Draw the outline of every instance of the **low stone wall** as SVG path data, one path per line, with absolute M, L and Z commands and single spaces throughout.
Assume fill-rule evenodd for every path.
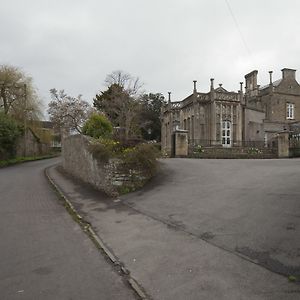
M 64 139 L 62 146 L 63 168 L 69 173 L 85 182 L 90 184 L 97 189 L 102 191 L 111 196 L 116 196 L 120 193 L 125 193 L 134 190 L 139 187 L 143 186 L 145 182 L 149 179 L 141 172 L 137 170 L 125 170 L 122 165 L 122 161 L 119 159 L 109 159 L 108 163 L 95 158 L 89 149 L 89 145 L 92 143 L 93 139 L 82 135 L 73 135 L 75 136 L 70 136 Z
M 278 158 L 277 149 L 273 148 L 266 148 L 244 147 L 233 147 L 229 148 L 217 147 L 201 147 L 201 151 L 190 151 L 189 157 L 198 158 L 225 158 L 223 159 L 230 158 L 228 159 L 237 158 L 248 158 L 259 159 Z

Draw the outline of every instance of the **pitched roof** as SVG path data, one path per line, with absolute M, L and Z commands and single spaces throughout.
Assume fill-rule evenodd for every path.
M 221 86 L 215 89 L 216 92 L 223 92 L 228 93 L 228 91 L 224 88 Z
M 281 83 L 282 79 L 280 79 L 275 81 L 271 84 L 276 87 Z M 270 85 L 270 84 L 266 85 L 265 85 L 259 88 L 261 90 L 268 88 Z

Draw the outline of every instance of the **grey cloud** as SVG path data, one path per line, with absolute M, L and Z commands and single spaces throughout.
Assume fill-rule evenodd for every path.
M 258 69 L 261 83 L 267 82 L 267 70 L 274 69 L 274 78 L 281 76 L 280 69 L 286 67 L 300 69 L 298 56 L 300 45 L 298 39 L 300 28 L 298 13 L 300 4 L 297 0 L 277 1 L 248 1 L 228 0 L 239 27 L 237 27 L 224 0 L 198 0 L 174 1 L 144 0 L 86 1 L 30 0 L 24 1 L 11 0 L 2 3 L 0 13 L 1 26 L 0 63 L 7 63 L 18 66 L 31 75 L 46 103 L 49 98 L 48 90 L 53 87 L 63 88 L 72 95 L 82 94 L 87 100 L 91 101 L 96 92 L 104 88 L 103 82 L 106 75 L 115 69 L 121 69 L 141 78 L 147 91 L 165 93 L 170 90 L 174 100 L 180 100 L 192 91 L 192 80 L 197 79 L 199 90 L 208 90 L 210 77 L 216 77 L 216 83 L 222 82 L 228 90 L 237 90 L 244 75 L 254 69 Z

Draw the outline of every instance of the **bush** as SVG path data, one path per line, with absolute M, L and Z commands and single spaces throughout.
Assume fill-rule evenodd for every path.
M 124 170 L 126 173 L 130 173 L 131 170 L 138 170 L 148 176 L 152 176 L 156 173 L 157 167 L 157 158 L 160 157 L 160 152 L 155 145 L 149 144 L 139 144 L 134 147 L 126 147 L 117 141 L 109 139 L 102 138 L 93 141 L 89 146 L 89 150 L 92 154 L 94 158 L 101 162 L 106 163 L 108 162 L 110 158 L 116 158 L 121 159 Z
M 88 149 L 92 154 L 95 159 L 101 162 L 106 163 L 108 162 L 111 157 L 111 152 L 109 148 L 105 145 L 100 143 L 93 143 L 91 144 L 90 144 Z
M 104 115 L 95 113 L 91 115 L 91 116 L 86 122 L 83 127 L 82 132 L 84 134 L 92 137 L 98 139 L 96 138 L 104 137 L 108 138 L 112 135 L 112 131 L 113 129 L 111 123 Z
M 160 156 L 160 152 L 158 151 L 156 147 L 150 144 L 140 144 L 133 148 L 128 148 L 123 151 L 123 164 L 125 168 L 129 170 L 132 169 L 137 169 L 143 172 L 148 175 L 152 176 L 156 173 L 158 164 L 156 159 Z
M 17 138 L 21 135 L 23 131 L 22 127 L 19 123 L 9 116 L 3 113 L 0 113 L 0 159 L 5 159 L 13 157 L 15 153 L 15 149 Z

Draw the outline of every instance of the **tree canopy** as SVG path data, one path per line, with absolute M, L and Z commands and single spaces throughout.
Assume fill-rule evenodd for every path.
M 82 133 L 91 137 L 96 138 L 104 137 L 105 138 L 110 137 L 111 134 L 113 129 L 111 124 L 109 120 L 102 114 L 93 113 L 85 123 L 82 129 Z
M 108 86 L 107 90 L 101 92 L 94 97 L 94 107 L 99 111 L 105 114 L 114 126 L 120 128 L 124 133 L 125 140 L 126 139 L 137 135 L 139 131 L 138 113 L 140 109 L 140 102 L 139 93 L 141 86 L 138 78 L 134 78 L 130 75 L 121 71 L 115 71 L 107 76 L 105 81 Z
M 160 116 L 161 112 L 161 108 L 165 102 L 164 96 L 160 93 L 150 93 L 148 94 L 144 94 L 141 98 L 141 103 L 142 107 L 140 116 L 141 132 L 144 139 L 148 140 L 152 140 L 161 141 L 161 121 Z
M 106 76 L 105 82 L 107 85 L 107 89 L 97 94 L 94 99 L 94 107 L 99 111 L 105 114 L 114 126 L 124 131 L 125 139 L 141 136 L 145 139 L 150 140 L 150 139 L 160 141 L 161 124 L 160 117 L 161 107 L 165 102 L 163 94 L 157 93 L 144 94 L 141 90 L 142 85 L 138 78 L 134 78 L 130 74 L 120 71 L 116 71 Z
M 35 120 L 39 119 L 42 115 L 41 110 L 41 104 L 38 98 L 36 90 L 33 85 L 32 78 L 26 75 L 18 68 L 13 66 L 7 65 L 0 65 L 0 110 L 7 114 L 12 115 L 16 119 L 22 121 L 25 119 L 30 120 Z
M 17 139 L 22 133 L 23 129 L 21 125 L 14 119 L 8 115 L 3 112 L 0 112 L 0 159 L 6 159 L 12 157 L 14 153 L 15 149 L 15 144 Z
M 73 130 L 81 134 L 83 124 L 94 111 L 90 104 L 82 99 L 81 95 L 74 97 L 68 95 L 62 90 L 50 89 L 51 99 L 52 99 L 48 105 L 48 112 L 50 116 L 50 120 L 54 123 L 55 127 L 61 130 L 61 132 L 67 132 Z

